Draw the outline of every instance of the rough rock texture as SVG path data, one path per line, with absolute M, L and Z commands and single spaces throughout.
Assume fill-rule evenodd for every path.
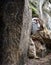
M 25 3 L 23 16 L 23 25 L 21 34 L 21 38 L 19 47 L 21 56 L 20 58 L 19 65 L 24 65 L 24 64 L 27 59 L 27 52 L 28 48 L 29 38 L 31 26 L 32 17 L 31 13 L 31 9 L 29 7 L 29 0 L 25 0 Z
M 1 0 L 5 3 L 1 4 L 2 7 L 0 8 L 1 10 L 0 14 L 1 18 L 0 19 L 0 32 L 1 30 L 0 35 L 0 47 L 1 45 L 0 49 L 1 47 L 0 51 L 1 49 L 0 53 L 0 57 L 1 55 L 0 60 L 0 65 L 39 65 L 37 64 L 41 65 L 40 59 L 38 62 L 34 59 L 32 60 L 31 60 L 27 58 L 27 53 L 28 41 L 30 32 L 31 20 L 31 15 L 29 9 L 28 5 L 29 6 L 28 2 L 29 4 L 29 1 L 27 0 L 3 0 L 5 1 Z M 49 63 L 48 65 L 51 65 L 50 64 L 50 62 L 46 62 L 46 64 L 44 64 L 42 65 L 47 65 L 47 63 Z M 22 33 L 21 31 L 22 29 Z M 20 40 L 21 38 L 21 42 Z M 35 63 L 34 61 L 35 60 Z
M 1 48 L 0 46 L 1 50 L 0 48 L 1 52 L 0 55 L 1 55 L 0 60 L 0 62 L 1 60 L 0 65 L 23 65 L 24 63 L 24 58 L 25 56 L 23 55 L 27 53 L 25 53 L 27 49 L 26 50 L 27 45 L 30 32 L 29 33 L 30 28 L 30 24 L 29 24 L 31 21 L 31 15 L 29 9 L 29 1 L 27 0 L 3 0 L 5 1 L 2 0 L 1 3 L 2 3 L 1 6 L 1 10 L 0 14 L 1 18 L 0 19 L 1 20 L 0 23 L 1 30 L 0 28 L 1 33 L 0 42 L 1 40 L 0 44 Z M 21 50 L 20 52 L 21 56 L 19 54 L 19 47 Z M 22 33 L 21 31 L 22 29 Z M 27 36 L 28 34 L 28 38 Z M 21 38 L 21 42 L 20 40 Z
M 3 13 L 3 18 L 2 19 L 4 20 L 2 20 L 4 24 L 3 26 L 5 27 L 1 30 L 3 31 L 2 38 L 2 61 L 1 65 L 17 65 L 19 55 L 18 57 L 18 51 L 20 40 L 21 33 L 22 23 L 23 17 L 24 5 L 24 1 L 21 0 L 17 1 L 19 0 L 15 1 L 17 0 L 13 1 L 9 0 L 11 1 L 9 1 L 5 2 L 7 1 L 4 2 Z M 1 26 L 1 28 L 2 28 L 2 27 Z M 0 42 L 0 44 L 1 44 L 1 43 Z

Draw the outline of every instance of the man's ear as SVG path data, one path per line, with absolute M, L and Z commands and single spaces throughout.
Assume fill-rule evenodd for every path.
M 40 27 L 40 31 L 44 30 L 44 28 L 41 24 Z

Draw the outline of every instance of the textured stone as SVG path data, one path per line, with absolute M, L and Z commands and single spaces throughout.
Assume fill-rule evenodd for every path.
M 21 32 L 22 23 L 23 15 L 24 5 L 24 1 L 18 0 L 20 1 L 16 0 L 18 1 L 14 0 L 16 1 L 9 1 L 5 2 L 5 5 L 3 9 L 4 9 L 3 14 L 3 21 L 5 25 L 3 29 L 4 30 L 2 35 L 3 39 L 2 38 L 3 43 L 2 48 L 3 49 L 2 56 L 2 65 L 16 65 L 18 61 L 19 56 L 18 55 L 19 50 L 18 52 L 20 42 Z M 20 7 L 20 5 L 21 5 L 21 6 Z
M 0 41 L 1 48 L 0 46 L 1 50 L 0 48 L 1 51 L 0 56 L 1 54 L 0 61 L 1 59 L 0 65 L 20 65 L 18 64 L 23 65 L 24 63 L 24 57 L 26 56 L 23 56 L 27 54 L 25 53 L 27 49 L 27 46 L 30 32 L 29 31 L 31 27 L 29 26 L 31 26 L 30 21 L 31 23 L 31 13 L 29 9 L 29 1 L 27 0 L 3 0 L 5 1 L 2 0 L 1 3 L 1 8 L 2 6 L 0 14 L 1 18 L 0 19 L 1 20 L 0 23 L 1 30 L 0 28 L 1 34 L 1 38 L 0 36 L 1 40 L 0 38 L 1 43 Z M 21 51 L 18 50 L 21 49 Z M 23 35 L 23 39 L 22 37 Z M 21 42 L 20 40 L 21 38 Z

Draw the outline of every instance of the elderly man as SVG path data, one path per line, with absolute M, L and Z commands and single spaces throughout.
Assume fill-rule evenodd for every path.
M 29 57 L 38 59 L 40 57 L 37 56 L 37 52 L 42 50 L 45 50 L 45 48 L 41 43 L 41 42 L 36 39 L 35 41 L 35 37 L 36 38 L 35 36 L 33 41 L 33 37 L 31 37 L 35 35 L 36 37 L 36 33 L 41 30 L 43 29 L 42 24 L 41 26 L 40 19 L 38 18 L 33 18 L 32 21 L 32 25 L 30 38 L 28 49 L 28 55 Z M 39 35 L 38 34 L 38 36 L 39 36 Z M 39 52 L 39 53 L 40 53 L 41 52 Z
M 38 31 L 43 30 L 44 29 L 42 24 L 43 24 L 41 20 L 40 19 L 36 17 L 37 18 L 32 18 L 32 24 L 31 33 L 34 34 Z

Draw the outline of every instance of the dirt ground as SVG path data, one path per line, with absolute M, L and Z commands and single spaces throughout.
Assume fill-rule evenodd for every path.
M 29 59 L 29 57 L 24 65 L 51 65 L 51 53 L 49 53 L 46 57 L 38 59 Z

